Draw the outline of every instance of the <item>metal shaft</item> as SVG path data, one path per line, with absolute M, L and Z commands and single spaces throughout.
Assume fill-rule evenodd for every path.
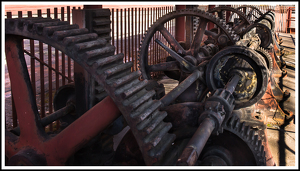
M 72 104 L 70 104 L 66 106 L 56 111 L 56 112 L 41 119 L 42 126 L 44 127 L 51 123 L 68 114 L 74 110 L 75 110 L 75 106 Z M 11 131 L 18 135 L 20 135 L 20 127 L 16 127 Z
M 207 141 L 215 127 L 215 123 L 213 119 L 209 118 L 205 118 L 198 128 L 197 130 L 191 139 L 178 160 L 177 161 L 176 165 L 188 165 L 190 166 L 195 165 L 195 164 L 197 160 Z
M 231 78 L 224 88 L 225 89 L 231 93 L 231 95 L 234 91 L 237 85 L 240 80 L 240 79 L 239 75 L 236 74 L 232 77 Z
M 190 86 L 199 78 L 201 74 L 200 71 L 196 70 L 192 73 L 192 74 L 183 81 L 176 87 L 163 97 L 162 97 L 160 101 L 162 102 L 163 106 L 167 106 L 172 102 Z

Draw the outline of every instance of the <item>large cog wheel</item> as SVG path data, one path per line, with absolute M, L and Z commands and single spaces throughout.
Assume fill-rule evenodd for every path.
M 173 63 L 169 62 L 159 64 L 168 66 L 157 69 L 156 64 L 153 65 L 149 64 L 148 55 L 149 49 L 149 45 L 152 39 L 153 35 L 157 32 L 161 33 L 166 40 L 174 51 L 178 54 L 182 56 L 188 55 L 193 57 L 192 61 L 196 60 L 196 56 L 199 50 L 203 45 L 201 42 L 204 41 L 204 34 L 211 37 L 219 42 L 223 42 L 223 46 L 236 44 L 234 43 L 239 40 L 239 36 L 235 34 L 233 30 L 230 26 L 226 25 L 225 21 L 211 14 L 201 10 L 195 9 L 184 9 L 171 12 L 163 16 L 156 21 L 148 30 L 142 40 L 140 45 L 138 61 L 139 63 L 139 68 L 142 73 L 142 77 L 145 79 L 151 79 L 151 72 L 162 71 L 175 70 L 179 70 L 179 66 Z M 190 46 L 185 49 L 180 45 L 164 26 L 167 22 L 178 17 L 182 17 L 184 16 L 191 16 L 199 18 L 198 36 L 194 35 L 198 39 L 194 39 Z M 205 29 L 209 22 L 215 24 L 219 30 L 221 30 L 219 34 Z M 219 46 L 218 42 L 215 45 Z
M 142 152 L 146 165 L 152 165 L 157 162 L 163 157 L 175 138 L 175 135 L 169 134 L 168 131 L 173 125 L 162 120 L 168 113 L 158 110 L 162 102 L 151 99 L 155 94 L 155 90 L 147 88 L 148 80 L 139 81 L 140 71 L 131 72 L 132 62 L 127 63 L 123 63 L 124 54 L 111 55 L 110 53 L 115 51 L 115 47 L 107 43 L 107 40 L 98 37 L 96 33 L 89 33 L 86 28 L 79 29 L 77 25 L 70 25 L 51 18 L 23 18 L 21 19 L 6 19 L 5 24 L 5 28 L 6 38 L 17 37 L 19 41 L 25 38 L 38 40 L 55 48 L 61 51 L 83 67 L 98 82 L 111 98 L 120 110 L 131 129 L 135 137 Z M 11 158 L 17 152 L 18 148 L 8 148 L 20 137 L 7 133 L 6 135 L 11 137 L 5 137 L 8 143 L 6 151 L 7 158 Z M 32 121 L 38 125 L 38 129 L 42 130 L 40 122 L 40 118 Z M 99 13 L 95 12 L 95 16 L 102 16 L 103 12 Z M 34 114 L 36 118 L 40 117 L 36 114 Z
M 240 120 L 235 114 L 223 125 L 224 132 L 216 136 L 212 135 L 209 140 L 199 158 L 199 165 L 210 165 L 214 166 L 218 165 L 237 166 L 266 166 L 266 160 L 264 148 L 262 141 L 256 131 L 249 126 L 245 126 L 245 122 L 240 122 Z
M 234 8 L 227 6 L 220 6 L 209 10 L 206 12 L 212 13 L 216 13 L 218 17 L 225 20 L 225 14 L 228 12 L 230 12 L 229 20 L 227 24 L 230 22 L 234 30 L 237 34 L 241 33 L 247 26 L 252 24 L 252 23 L 247 17 L 244 13 Z M 231 19 L 231 15 L 232 17 L 233 15 L 237 15 L 237 17 L 233 19 Z M 237 21 L 234 21 L 235 20 Z

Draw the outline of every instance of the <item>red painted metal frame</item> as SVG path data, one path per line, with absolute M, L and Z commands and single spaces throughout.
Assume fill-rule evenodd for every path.
M 19 120 L 20 136 L 17 136 L 10 132 L 6 131 L 5 134 L 5 152 L 9 165 L 64 165 L 68 158 L 78 150 L 91 139 L 113 122 L 117 118 L 121 115 L 120 111 L 110 97 L 106 98 L 89 110 L 82 116 L 54 137 L 51 137 L 46 134 L 42 125 L 37 106 L 26 64 L 24 56 L 22 38 L 17 36 L 12 36 L 6 35 L 5 49 L 7 65 L 12 89 L 12 93 L 14 97 L 14 102 L 16 106 L 16 112 Z
M 176 17 L 175 24 L 175 39 L 178 41 L 185 41 L 185 17 L 178 17 L 177 19 Z M 184 9 L 187 7 L 184 5 L 176 5 L 176 10 Z

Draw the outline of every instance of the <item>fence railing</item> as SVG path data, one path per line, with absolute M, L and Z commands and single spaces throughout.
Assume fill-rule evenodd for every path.
M 144 8 L 111 9 L 111 19 L 112 23 L 111 26 L 112 30 L 111 34 L 112 39 L 112 43 L 116 48 L 116 53 L 123 53 L 125 57 L 123 62 L 128 62 L 132 61 L 133 63 L 132 71 L 138 70 L 138 52 L 140 44 L 144 34 L 148 29 L 157 19 L 170 12 L 174 10 L 174 6 L 165 6 L 167 7 Z M 150 53 L 148 61 L 152 64 L 156 64 L 165 59 L 167 55 L 166 51 L 158 47 L 157 43 L 153 43 L 156 38 L 162 39 L 165 44 L 167 44 L 161 34 L 157 32 L 154 35 L 149 45 Z M 174 27 L 176 21 L 172 20 L 165 26 L 173 36 L 175 33 Z M 157 76 L 155 72 L 153 76 Z

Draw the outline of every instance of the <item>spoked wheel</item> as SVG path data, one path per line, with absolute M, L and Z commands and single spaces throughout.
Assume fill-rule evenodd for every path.
M 202 62 L 212 57 L 213 54 L 220 49 L 226 46 L 233 45 L 239 38 L 233 31 L 231 27 L 227 25 L 224 21 L 216 17 L 209 13 L 199 10 L 184 9 L 172 12 L 160 18 L 151 26 L 142 40 L 142 44 L 139 51 L 139 67 L 142 73 L 143 79 L 151 79 L 151 73 L 161 71 L 173 71 L 178 70 L 182 71 L 191 72 L 194 66 L 198 66 Z M 175 39 L 171 33 L 166 29 L 165 24 L 169 21 L 176 18 L 186 16 L 190 16 L 199 17 L 199 25 L 192 42 L 190 46 L 185 49 Z M 163 63 L 153 65 L 149 63 L 149 45 L 153 37 L 156 32 L 160 32 L 168 44 L 168 45 L 162 44 L 160 40 L 156 40 L 157 43 L 167 51 L 174 60 L 169 60 Z M 213 23 L 216 27 L 216 31 L 205 30 L 208 23 Z M 209 38 L 213 41 L 208 42 L 212 45 L 202 43 Z M 178 60 L 179 58 L 183 58 L 182 60 Z
M 261 43 L 260 42 L 260 47 L 265 48 L 269 48 L 270 45 L 273 41 L 273 36 L 271 30 L 265 25 L 261 23 L 255 23 L 253 24 L 248 26 L 241 34 L 241 36 L 247 36 L 247 32 L 248 33 L 254 32 L 253 33 L 258 35 L 260 39 Z
M 252 24 L 252 23 L 247 17 L 244 13 L 234 8 L 226 6 L 220 6 L 209 10 L 207 11 L 210 13 L 217 14 L 215 15 L 224 20 L 226 20 L 226 15 L 230 15 L 227 24 L 230 24 L 233 28 L 236 34 L 240 34 L 246 27 Z M 235 18 L 232 17 L 234 16 Z
M 259 17 L 263 15 L 263 14 L 259 9 L 254 6 L 248 5 L 243 5 L 235 9 L 242 11 L 244 14 L 245 12 L 245 14 L 249 20 L 254 21 L 259 18 Z

